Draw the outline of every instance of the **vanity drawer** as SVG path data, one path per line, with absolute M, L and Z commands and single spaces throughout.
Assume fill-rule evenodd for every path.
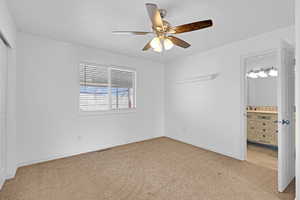
M 277 123 L 273 122 L 277 120 L 277 115 L 275 114 L 270 114 L 252 113 L 248 113 L 247 126 L 247 139 L 250 141 L 262 144 L 277 146 L 277 130 L 278 128 Z
M 255 129 L 254 129 L 249 130 L 248 128 L 247 135 L 247 139 L 253 141 L 257 141 L 259 139 L 258 135 L 259 135 L 256 131 Z
M 257 120 L 267 122 L 273 122 L 277 120 L 277 115 L 271 114 L 257 114 L 255 118 Z
M 258 142 L 265 144 L 267 144 L 271 145 L 273 140 L 273 136 L 274 137 L 272 133 L 264 131 L 261 131 L 258 135 Z

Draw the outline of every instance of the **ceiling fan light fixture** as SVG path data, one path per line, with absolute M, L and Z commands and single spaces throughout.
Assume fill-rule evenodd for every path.
M 160 39 L 161 38 L 155 37 L 154 37 L 150 43 L 150 46 L 154 49 L 162 49 L 162 45 Z
M 160 52 L 158 53 L 162 52 L 162 47 L 157 47 L 159 48 L 154 48 L 152 49 L 156 52 Z
M 166 50 L 170 50 L 174 45 L 172 41 L 170 39 L 166 38 L 164 40 L 164 47 Z
M 161 52 L 165 50 L 170 50 L 174 45 L 185 49 L 190 47 L 191 45 L 185 41 L 179 38 L 172 35 L 173 34 L 178 34 L 190 32 L 203 29 L 208 28 L 213 26 L 213 20 L 204 20 L 176 26 L 172 26 L 169 22 L 164 19 L 167 13 L 165 9 L 159 9 L 157 5 L 153 3 L 146 3 L 145 6 L 151 21 L 151 25 L 152 31 L 113 31 L 113 34 L 122 34 L 139 35 L 143 35 L 154 34 L 155 36 L 152 40 L 145 45 L 142 51 L 146 51 L 152 49 L 157 52 Z

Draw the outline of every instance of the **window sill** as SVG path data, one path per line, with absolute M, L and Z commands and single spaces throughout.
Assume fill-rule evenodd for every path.
M 99 111 L 83 111 L 81 110 L 79 111 L 81 116 L 93 116 L 108 115 L 112 115 L 127 114 L 136 113 L 137 111 L 136 107 L 131 109 L 125 109 L 115 110 Z

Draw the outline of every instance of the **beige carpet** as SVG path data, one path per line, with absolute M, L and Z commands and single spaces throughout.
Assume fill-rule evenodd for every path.
M 7 182 L 0 194 L 0 200 L 265 200 L 294 199 L 294 186 L 284 193 L 280 194 L 276 192 L 276 171 L 272 170 L 246 162 L 242 162 L 166 138 L 162 138 L 121 146 L 105 151 L 95 152 L 20 168 L 17 173 L 16 178 Z
M 259 166 L 260 166 L 274 170 L 277 170 L 278 168 L 278 152 L 275 150 L 260 146 L 252 144 L 248 144 L 247 147 L 248 152 L 247 155 L 247 161 Z

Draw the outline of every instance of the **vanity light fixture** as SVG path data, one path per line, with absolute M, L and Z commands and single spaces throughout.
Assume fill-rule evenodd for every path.
M 247 77 L 250 78 L 256 79 L 257 78 L 262 78 L 273 77 L 277 77 L 278 75 L 278 70 L 274 67 L 269 68 L 263 69 L 264 68 L 257 70 L 251 70 L 248 72 L 247 73 Z
M 278 70 L 273 67 L 268 71 L 268 75 L 272 77 L 277 77 L 278 75 Z
M 247 73 L 247 77 L 255 79 L 258 78 L 258 73 L 252 70 L 251 71 Z
M 262 78 L 267 78 L 268 76 L 268 74 L 262 69 L 258 72 L 258 76 Z

